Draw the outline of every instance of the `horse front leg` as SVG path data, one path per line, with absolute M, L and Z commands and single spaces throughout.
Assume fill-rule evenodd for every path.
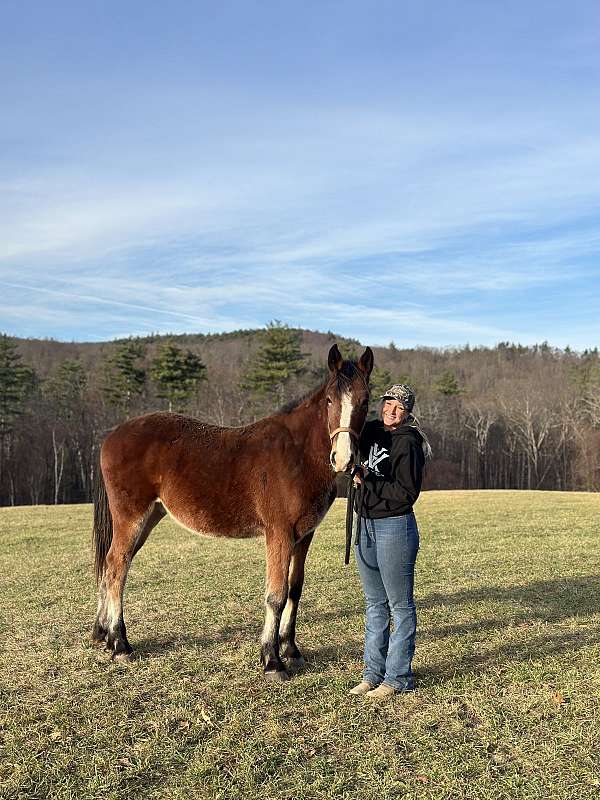
M 308 550 L 313 539 L 314 531 L 310 531 L 296 545 L 292 554 L 289 575 L 287 601 L 281 619 L 279 631 L 280 647 L 281 656 L 290 672 L 301 669 L 305 664 L 304 658 L 296 643 L 295 637 L 296 633 L 296 623 L 298 607 L 302 592 L 304 579 L 305 562 Z
M 266 531 L 266 550 L 267 560 L 266 569 L 265 620 L 261 638 L 261 661 L 263 665 L 265 677 L 268 681 L 277 682 L 287 680 L 289 676 L 279 655 L 279 631 L 282 614 L 287 602 L 288 592 L 288 578 L 293 547 L 293 539 L 291 533 L 283 528 Z

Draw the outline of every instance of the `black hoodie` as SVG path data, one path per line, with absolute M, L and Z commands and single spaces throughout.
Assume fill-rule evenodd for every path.
M 386 431 L 381 420 L 373 420 L 365 424 L 360 440 L 361 463 L 368 471 L 365 482 L 362 516 L 374 519 L 409 514 L 420 493 L 425 460 L 422 446 L 423 438 L 417 429 L 409 425 L 402 425 L 391 431 Z

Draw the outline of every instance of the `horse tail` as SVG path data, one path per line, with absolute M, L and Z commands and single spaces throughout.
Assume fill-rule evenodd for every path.
M 103 577 L 106 567 L 106 558 L 112 542 L 113 534 L 113 521 L 110 509 L 103 475 L 98 461 L 93 493 L 94 509 L 93 538 L 94 560 L 94 571 L 97 585 Z

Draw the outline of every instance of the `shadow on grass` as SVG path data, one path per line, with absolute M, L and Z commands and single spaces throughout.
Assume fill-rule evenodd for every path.
M 441 605 L 463 605 L 475 602 L 497 601 L 529 606 L 538 618 L 551 619 L 560 619 L 580 614 L 597 613 L 599 609 L 600 587 L 600 575 L 588 575 L 575 577 L 557 578 L 507 586 L 483 586 L 471 588 L 448 594 L 432 593 L 422 598 L 419 603 L 420 608 L 429 608 Z
M 432 665 L 421 677 L 420 684 L 425 686 L 452 679 L 457 675 L 480 673 L 512 663 L 538 659 L 576 651 L 582 646 L 600 643 L 600 625 L 591 624 L 580 631 L 539 629 L 538 624 L 559 624 L 574 618 L 583 619 L 600 613 L 600 575 L 589 575 L 569 578 L 558 578 L 505 586 L 483 586 L 460 590 L 451 594 L 431 593 L 419 600 L 418 607 L 423 610 L 444 606 L 450 619 L 454 608 L 462 616 L 467 610 L 473 618 L 469 621 L 438 626 L 420 626 L 418 636 L 419 644 L 435 642 L 448 637 L 460 637 L 481 633 L 484 641 L 491 635 L 506 633 L 508 640 L 496 647 L 479 652 L 473 647 L 473 652 Z M 256 620 L 223 625 L 204 632 L 142 638 L 134 643 L 137 656 L 155 656 L 181 648 L 213 648 L 225 645 L 230 647 L 256 641 L 258 650 L 261 619 L 258 615 Z M 321 625 L 330 621 L 335 624 L 362 614 L 362 609 L 345 609 L 336 607 L 326 611 L 312 609 L 300 617 L 299 642 L 307 660 L 306 672 L 318 672 L 344 660 L 355 661 L 362 656 L 362 640 L 348 638 L 334 645 L 324 640 L 323 647 L 302 648 L 302 626 Z M 498 605 L 497 616 L 490 616 L 490 607 L 477 608 L 490 602 Z
M 420 601 L 419 608 L 424 609 L 445 606 L 451 616 L 453 606 L 463 614 L 466 606 L 476 618 L 479 604 L 492 603 L 501 604 L 497 617 L 489 617 L 489 607 L 482 613 L 481 618 L 462 623 L 420 628 L 419 639 L 422 643 L 433 642 L 446 637 L 472 635 L 482 631 L 485 639 L 489 633 L 505 633 L 509 640 L 497 647 L 480 652 L 474 652 L 429 668 L 426 675 L 422 677 L 421 684 L 426 685 L 461 674 L 484 673 L 488 668 L 575 652 L 582 647 L 600 643 L 600 624 L 591 624 L 576 630 L 539 631 L 539 624 L 558 625 L 574 619 L 581 621 L 600 613 L 600 575 L 583 576 L 536 581 L 523 585 L 475 587 L 446 595 L 431 593 Z
M 259 641 L 260 631 L 260 625 L 249 623 L 241 625 L 226 625 L 205 631 L 181 633 L 177 632 L 170 635 L 163 634 L 139 639 L 131 642 L 134 647 L 136 655 L 143 656 L 159 655 L 182 647 L 187 648 L 193 648 L 208 649 L 220 646 L 234 647 L 249 641 Z
M 592 633 L 587 633 L 585 637 L 572 632 L 559 632 L 542 636 L 536 635 L 520 640 L 512 640 L 484 653 L 474 652 L 452 660 L 429 666 L 419 674 L 419 684 L 424 687 L 451 680 L 458 676 L 483 674 L 488 671 L 501 669 L 512 664 L 534 661 L 571 652 L 574 657 L 574 665 L 577 652 L 583 645 L 587 646 L 600 644 L 600 626 Z

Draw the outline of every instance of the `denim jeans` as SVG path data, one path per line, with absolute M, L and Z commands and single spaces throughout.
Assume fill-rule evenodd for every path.
M 374 685 L 384 683 L 401 691 L 406 691 L 415 688 L 411 665 L 415 646 L 416 624 L 416 610 L 413 594 L 415 563 L 419 546 L 419 535 L 414 513 L 404 515 L 380 519 L 360 518 L 361 528 L 358 544 L 354 548 L 366 603 L 365 646 L 363 679 Z M 390 626 L 393 619 L 393 629 L 390 634 Z

